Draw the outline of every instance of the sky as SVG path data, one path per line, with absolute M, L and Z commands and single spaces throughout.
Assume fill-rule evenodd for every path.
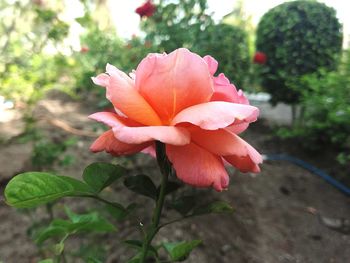
M 146 0 L 109 0 L 108 3 L 114 14 L 112 17 L 117 28 L 119 35 L 124 38 L 129 38 L 131 35 L 139 32 L 138 26 L 140 21 L 139 16 L 133 11 Z M 254 24 L 257 24 L 262 15 L 272 8 L 286 1 L 280 0 L 244 0 L 246 12 L 252 16 Z M 336 10 L 338 18 L 344 26 L 344 30 L 346 38 L 345 42 L 349 43 L 350 27 L 350 18 L 349 14 L 350 6 L 350 2 L 346 0 L 318 0 L 322 2 Z M 209 11 L 214 12 L 214 19 L 219 20 L 233 9 L 237 1 L 235 0 L 208 0 Z

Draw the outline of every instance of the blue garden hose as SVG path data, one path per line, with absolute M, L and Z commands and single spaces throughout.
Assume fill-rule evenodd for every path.
M 286 154 L 265 154 L 267 155 L 263 155 L 263 159 L 266 160 L 274 160 L 287 161 L 291 163 L 295 164 L 311 172 L 312 173 L 317 175 L 322 178 L 327 182 L 345 194 L 349 196 L 350 196 L 350 188 L 348 187 L 336 180 L 325 172 L 306 162 L 302 160 L 292 156 L 290 156 Z

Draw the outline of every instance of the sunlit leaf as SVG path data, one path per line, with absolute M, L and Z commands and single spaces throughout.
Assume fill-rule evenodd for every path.
M 32 207 L 50 202 L 63 197 L 69 196 L 88 195 L 92 195 L 93 193 L 90 187 L 82 182 L 70 177 L 60 176 L 48 173 L 40 172 L 27 172 L 16 176 L 6 185 L 5 194 L 6 202 L 10 205 L 19 208 L 23 208 Z

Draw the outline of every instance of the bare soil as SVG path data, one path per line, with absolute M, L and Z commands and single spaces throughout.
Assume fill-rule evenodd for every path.
M 246 262 L 257 263 L 291 262 L 314 263 L 344 263 L 350 260 L 350 232 L 347 225 L 350 219 L 350 199 L 317 176 L 289 163 L 274 161 L 266 161 L 262 166 L 262 171 L 260 175 L 242 174 L 231 170 L 231 183 L 228 191 L 220 193 L 210 190 L 196 190 L 196 197 L 201 200 L 220 199 L 230 202 L 235 210 L 233 214 L 203 216 L 182 221 L 168 226 L 161 230 L 156 241 L 169 241 L 203 239 L 203 244 L 193 252 L 187 262 L 194 263 L 242 263 Z M 105 154 L 93 154 L 87 151 L 94 137 L 72 135 L 68 130 L 51 125 L 47 118 L 57 118 L 79 130 L 93 132 L 93 123 L 86 118 L 94 109 L 63 97 L 54 95 L 44 100 L 35 113 L 39 120 L 38 125 L 43 133 L 59 142 L 70 136 L 78 137 L 78 142 L 69 148 L 68 152 L 76 157 L 74 163 L 68 166 L 55 165 L 53 169 L 59 174 L 69 175 L 79 178 L 85 166 L 94 161 L 106 161 L 121 162 L 129 168 L 130 174 L 147 173 L 157 179 L 158 173 L 153 159 L 141 155 L 128 159 L 122 158 L 118 160 Z M 0 202 L 0 261 L 7 263 L 27 263 L 36 262 L 44 258 L 26 232 L 33 222 L 46 217 L 45 209 L 40 208 L 30 213 L 16 210 Z M 331 170 L 332 162 L 327 163 L 325 155 L 309 156 L 293 144 L 281 147 L 281 142 L 274 138 L 266 125 L 253 124 L 243 136 L 262 153 L 269 153 L 291 150 L 294 155 L 307 159 L 320 167 Z M 2 167 L 0 177 L 2 191 L 9 178 L 19 172 L 33 169 L 30 160 L 30 146 L 11 140 L 2 144 L 0 151 L 0 163 Z M 126 221 L 118 224 L 119 232 L 94 237 L 94 244 L 108 251 L 106 262 L 126 262 L 132 251 L 120 243 L 119 239 L 132 239 L 138 235 L 135 221 Z M 138 216 L 145 225 L 150 219 L 147 210 L 152 208 L 152 201 L 142 198 L 135 198 L 134 194 L 119 185 L 115 185 L 106 191 L 106 197 L 126 203 L 137 201 L 141 204 Z M 66 204 L 76 211 L 85 211 L 99 205 L 95 202 L 75 199 L 66 199 L 58 204 L 55 212 L 55 216 L 62 216 L 62 204 Z M 88 236 L 82 236 L 68 240 L 67 251 L 71 251 L 88 242 Z M 176 216 L 175 212 L 165 210 L 163 221 Z M 188 187 L 182 191 L 194 191 Z M 84 262 L 78 260 L 68 262 Z

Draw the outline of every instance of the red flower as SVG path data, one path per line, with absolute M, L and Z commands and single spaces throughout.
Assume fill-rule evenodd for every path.
M 85 46 L 82 46 L 80 52 L 81 53 L 87 53 L 89 51 L 89 47 Z
M 152 0 L 149 0 L 135 10 L 136 13 L 140 15 L 141 18 L 145 16 L 147 17 L 151 17 L 154 13 L 156 10 L 156 6 L 150 1 Z
M 267 60 L 267 57 L 265 53 L 258 51 L 257 51 L 254 56 L 253 61 L 254 63 L 259 64 L 265 64 Z

